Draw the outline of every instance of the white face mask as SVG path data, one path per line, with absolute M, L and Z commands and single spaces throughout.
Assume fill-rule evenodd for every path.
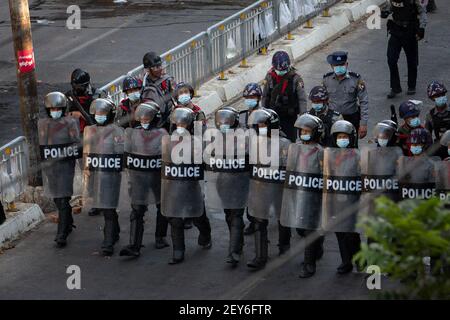
M 228 131 L 230 129 L 230 125 L 226 124 L 222 124 L 221 126 L 220 124 L 220 131 L 224 133 Z
M 306 141 L 310 141 L 311 139 L 311 135 L 309 134 L 302 134 L 300 137 L 301 140 Z
M 337 139 L 336 143 L 338 147 L 343 148 L 347 148 L 349 144 L 350 140 L 345 138 L 343 139 Z
M 99 124 L 104 124 L 106 122 L 107 118 L 107 116 L 105 115 L 95 115 L 95 121 Z
M 380 147 L 386 147 L 388 143 L 388 139 L 386 139 L 378 138 L 378 143 Z
M 186 128 L 182 127 L 178 127 L 177 126 L 176 131 L 179 135 L 183 134 L 187 131 Z
M 128 93 L 128 98 L 131 100 L 129 101 L 136 102 L 140 100 L 140 92 L 138 91 L 134 92 L 133 92 L 129 94 Z
M 61 118 L 62 114 L 62 111 L 60 110 L 58 111 L 52 111 L 51 110 L 50 115 L 53 119 L 57 119 Z
M 268 128 L 266 127 L 262 127 L 258 129 L 259 135 L 266 136 L 267 136 L 268 130 Z
M 141 123 L 142 128 L 144 129 L 148 129 L 150 124 L 148 123 Z

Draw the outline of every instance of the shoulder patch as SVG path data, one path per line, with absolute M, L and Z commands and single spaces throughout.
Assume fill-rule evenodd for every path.
M 359 79 L 357 85 L 358 85 L 358 89 L 361 91 L 365 90 L 366 86 L 365 81 L 361 79 Z
M 323 78 L 326 78 L 334 74 L 334 72 L 329 72 L 325 74 L 324 73 Z

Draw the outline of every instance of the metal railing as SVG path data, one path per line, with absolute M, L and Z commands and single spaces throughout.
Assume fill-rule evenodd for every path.
M 257 51 L 264 53 L 268 45 L 287 34 L 287 39 L 291 39 L 291 31 L 303 24 L 312 27 L 311 19 L 317 15 L 328 16 L 328 9 L 341 0 L 260 0 L 211 27 L 161 55 L 164 62 L 165 72 L 173 76 L 176 80 L 190 83 L 197 89 L 200 85 L 218 75 L 220 79 L 225 79 L 224 72 L 232 66 L 240 63 L 241 67 L 246 67 L 246 59 Z M 128 75 L 135 76 L 142 79 L 145 75 L 145 68 L 141 65 L 100 88 L 102 89 L 118 104 L 123 97 L 122 88 L 122 81 Z
M 29 152 L 28 145 L 25 136 L 20 136 L 0 148 L 0 198 L 3 203 L 13 203 L 14 200 L 24 192 L 28 182 Z

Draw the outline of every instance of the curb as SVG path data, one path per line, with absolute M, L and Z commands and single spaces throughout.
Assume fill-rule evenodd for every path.
M 15 240 L 22 234 L 28 231 L 44 220 L 45 216 L 40 208 L 37 204 L 23 203 L 16 203 L 17 207 L 20 211 L 18 214 L 11 218 L 8 218 L 0 227 L 0 248 L 6 247 L 7 243 Z
M 366 11 L 369 6 L 382 6 L 387 0 L 361 0 L 350 3 L 340 3 L 332 7 L 330 10 L 331 17 L 318 17 L 314 18 L 314 28 L 310 29 L 306 29 L 301 26 L 292 32 L 295 38 L 287 43 L 288 40 L 280 39 L 271 44 L 271 48 L 277 50 L 281 49 L 287 51 L 294 62 L 296 62 L 328 40 L 333 39 L 354 22 L 359 21 L 367 15 Z M 198 91 L 200 98 L 194 99 L 194 102 L 200 106 L 207 116 L 212 114 L 226 103 L 240 96 L 245 85 L 250 82 L 260 82 L 265 78 L 267 71 L 271 65 L 271 56 L 253 55 L 247 59 L 250 68 L 241 68 L 237 65 L 232 67 L 226 74 L 227 80 L 222 80 L 214 79 L 209 81 L 201 86 Z

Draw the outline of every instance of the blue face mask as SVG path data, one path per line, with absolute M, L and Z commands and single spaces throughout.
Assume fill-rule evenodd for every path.
M 304 134 L 300 136 L 300 139 L 304 141 L 310 141 L 311 139 L 311 135 L 309 134 Z
M 51 110 L 50 115 L 53 119 L 57 119 L 61 118 L 62 114 L 62 111 L 60 110 L 58 111 L 52 111 Z
M 334 73 L 337 75 L 343 75 L 347 73 L 347 67 L 344 65 L 340 66 L 334 66 Z
M 450 157 L 450 149 L 448 149 L 448 154 Z
M 336 143 L 338 147 L 343 148 L 347 148 L 349 144 L 349 139 L 337 139 Z
M 258 100 L 252 99 L 245 99 L 245 105 L 249 108 L 253 109 L 254 108 L 258 105 Z
M 420 146 L 412 146 L 411 145 L 410 150 L 413 155 L 417 155 L 421 154 L 423 149 L 422 150 L 422 146 L 418 145 Z
M 283 75 L 287 74 L 288 70 L 275 70 L 275 73 L 279 76 L 285 76 Z
M 389 140 L 387 139 L 378 138 L 378 140 L 377 140 L 380 147 L 386 147 L 388 143 Z
M 311 104 L 313 109 L 317 112 L 319 112 L 324 108 L 324 104 L 322 103 L 313 103 Z
M 184 105 L 188 104 L 191 100 L 191 98 L 190 94 L 181 94 L 178 98 L 178 102 L 183 105 Z
M 150 125 L 149 123 L 141 123 L 142 128 L 144 129 L 148 129 Z
M 107 116 L 105 115 L 95 115 L 95 121 L 99 124 L 104 124 L 106 122 L 107 118 Z
M 437 107 L 442 107 L 447 105 L 448 101 L 448 99 L 446 95 L 443 96 L 435 98 L 435 103 Z
M 220 128 L 219 126 L 221 132 L 224 133 L 226 133 L 229 129 L 230 131 L 230 125 L 226 124 L 222 124 L 221 126 L 220 124 Z
M 414 118 L 409 121 L 410 128 L 411 127 L 415 128 L 419 126 L 420 126 L 420 119 L 417 117 Z

